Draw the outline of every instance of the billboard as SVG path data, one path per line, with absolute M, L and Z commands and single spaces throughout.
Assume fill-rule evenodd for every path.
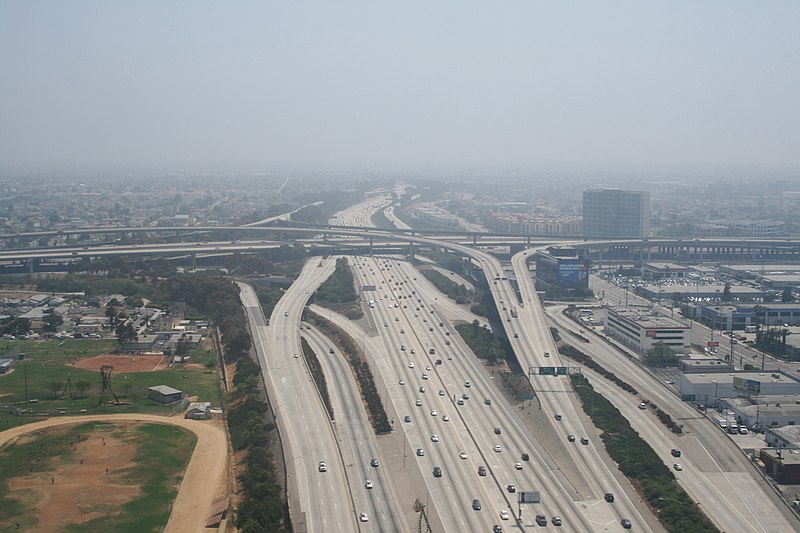
M 733 381 L 733 385 L 735 389 L 742 390 L 747 392 L 756 394 L 760 394 L 761 381 L 759 381 L 741 378 L 742 377 L 734 377 Z
M 541 503 L 540 495 L 540 491 L 519 491 L 518 503 Z

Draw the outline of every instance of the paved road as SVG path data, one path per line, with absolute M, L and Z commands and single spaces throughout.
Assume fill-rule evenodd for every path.
M 590 371 L 583 369 L 595 388 L 617 407 L 670 468 L 675 463 L 682 463 L 684 471 L 675 473 L 679 482 L 695 501 L 700 503 L 705 513 L 724 531 L 795 531 L 797 526 L 796 519 L 748 461 L 741 450 L 727 434 L 719 431 L 711 421 L 685 403 L 664 382 L 605 342 L 599 335 L 584 333 L 590 342 L 577 347 L 589 354 L 608 370 L 625 377 L 641 394 L 635 397 L 619 389 Z M 637 409 L 642 400 L 653 402 L 684 426 L 685 434 L 678 436 L 669 431 L 650 411 Z M 551 319 L 561 331 L 579 331 L 581 327 L 561 313 L 562 305 L 547 309 Z M 680 459 L 673 458 L 670 453 L 671 448 L 679 448 L 683 452 Z
M 165 530 L 168 533 L 195 532 L 204 530 L 209 511 L 215 498 L 227 492 L 225 481 L 228 459 L 227 434 L 218 421 L 199 421 L 145 414 L 131 413 L 129 414 L 95 415 L 71 417 L 52 418 L 13 428 L 0 432 L 0 447 L 26 433 L 60 425 L 77 424 L 95 421 L 107 421 L 111 422 L 128 421 L 156 423 L 173 425 L 189 430 L 197 436 L 195 448 L 184 475 Z
M 253 343 L 261 365 L 263 376 L 280 431 L 289 475 L 288 491 L 293 525 L 297 531 L 321 532 L 326 531 L 357 531 L 359 526 L 349 488 L 343 463 L 332 427 L 310 376 L 300 358 L 293 357 L 300 352 L 298 328 L 303 307 L 309 295 L 333 272 L 335 259 L 322 260 L 315 258 L 307 262 L 298 278 L 275 307 L 267 327 L 257 298 L 251 286 L 240 284 L 241 297 L 251 328 Z M 318 465 L 322 461 L 327 463 L 327 472 L 321 472 Z
M 325 375 L 334 412 L 334 427 L 339 439 L 348 472 L 348 481 L 359 512 L 368 512 L 369 524 L 362 524 L 362 531 L 390 532 L 404 530 L 399 504 L 386 469 L 369 465 L 371 460 L 380 456 L 374 433 L 368 418 L 351 368 L 345 360 L 346 355 L 340 352 L 331 341 L 315 328 L 306 325 L 302 334 L 316 354 Z M 373 488 L 367 488 L 367 481 L 371 482 Z

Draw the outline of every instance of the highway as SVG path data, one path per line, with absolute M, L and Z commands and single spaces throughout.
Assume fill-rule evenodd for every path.
M 680 400 L 675 391 L 656 376 L 612 347 L 596 334 L 583 332 L 590 341 L 577 347 L 583 351 L 591 354 L 596 361 L 637 388 L 640 396 L 632 396 L 587 369 L 583 370 L 595 389 L 615 405 L 670 468 L 675 463 L 680 463 L 685 468 L 680 472 L 674 472 L 679 482 L 694 500 L 700 503 L 705 513 L 724 531 L 764 531 L 788 532 L 795 530 L 791 513 L 749 462 L 739 447 L 702 414 Z M 653 414 L 650 409 L 640 410 L 637 405 L 644 400 L 648 400 L 667 412 L 684 426 L 685 433 L 680 436 L 673 434 Z M 555 306 L 547 310 L 549 317 L 560 331 L 579 331 L 582 327 L 561 314 L 562 306 Z M 671 448 L 681 449 L 682 455 L 678 460 L 670 455 Z
M 300 351 L 298 328 L 303 307 L 308 297 L 304 291 L 312 292 L 333 272 L 335 260 L 308 260 L 298 279 L 277 303 L 267 326 L 256 295 L 249 285 L 239 284 L 243 305 L 251 327 L 253 342 L 262 370 L 262 374 L 281 435 L 288 473 L 290 510 L 294 530 L 314 532 L 360 531 L 355 509 L 341 456 L 339 455 L 335 435 L 312 380 L 301 358 L 294 358 Z M 319 465 L 322 460 L 327 464 L 327 471 L 321 473 Z
M 363 406 L 358 386 L 345 357 L 331 341 L 315 328 L 306 324 L 302 330 L 302 334 L 316 354 L 325 376 L 334 412 L 334 427 L 339 440 L 351 490 L 357 509 L 368 514 L 369 522 L 361 525 L 361 531 L 389 532 L 403 530 L 400 506 L 395 494 L 393 485 L 385 469 L 370 467 L 370 461 L 379 456 L 379 447 Z M 369 480 L 372 488 L 366 487 Z

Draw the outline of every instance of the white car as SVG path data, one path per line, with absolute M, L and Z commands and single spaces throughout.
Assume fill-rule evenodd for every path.
M 445 391 L 442 389 L 440 389 L 438 393 L 440 397 L 441 396 L 445 396 Z
M 448 415 L 444 415 L 442 418 L 443 421 L 445 422 L 449 422 L 450 419 Z
M 365 486 L 367 489 L 371 489 L 375 486 L 374 485 L 372 480 L 366 480 L 365 485 Z
M 412 369 L 415 368 L 415 363 L 413 362 L 409 362 L 408 364 L 408 368 Z
M 327 470 L 327 466 L 325 462 L 320 460 L 318 468 L 320 472 L 326 472 Z
M 465 381 L 465 385 L 463 385 L 467 388 L 470 388 L 471 386 L 471 385 L 470 381 Z
M 416 400 L 415 403 L 416 406 L 422 406 L 422 404 L 421 400 Z
M 508 511 L 505 510 L 501 510 L 500 512 L 500 516 L 501 520 L 509 520 L 509 515 Z
M 493 449 L 494 449 L 495 452 L 501 452 L 501 446 L 499 445 L 494 445 Z
M 404 385 L 405 383 L 405 381 L 401 379 L 399 382 L 399 385 Z
M 431 416 L 437 416 L 438 414 L 436 410 L 431 410 L 430 412 Z
M 673 466 L 676 471 L 682 471 L 683 469 L 682 465 L 678 463 L 675 463 Z
M 369 518 L 367 513 L 363 513 L 362 511 L 359 516 L 359 520 L 362 522 L 368 522 Z
M 463 459 L 467 459 L 467 453 L 465 451 L 461 451 L 459 455 L 460 458 Z
M 422 379 L 424 380 L 428 380 L 428 374 L 424 373 L 422 375 Z
M 431 441 L 434 442 L 439 442 L 439 438 L 438 434 L 432 434 L 431 437 Z
M 517 462 L 517 463 L 514 464 L 516 470 L 522 470 L 523 466 L 522 463 Z

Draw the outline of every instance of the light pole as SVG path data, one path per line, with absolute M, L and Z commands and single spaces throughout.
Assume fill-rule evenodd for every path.
M 714 398 L 714 409 L 717 409 L 717 398 L 718 386 L 718 382 L 717 380 L 713 380 L 710 382 L 714 383 L 715 387 Z

